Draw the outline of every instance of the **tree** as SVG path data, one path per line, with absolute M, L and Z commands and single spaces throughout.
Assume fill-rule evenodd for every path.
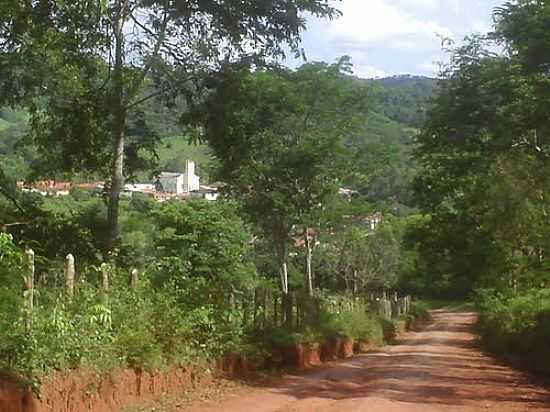
M 109 235 L 106 250 L 112 250 L 118 237 L 119 196 L 126 176 L 131 170 L 125 163 L 125 157 L 137 161 L 143 149 L 154 150 L 155 139 L 145 127 L 142 105 L 151 99 L 174 106 L 182 95 L 189 103 L 201 95 L 200 89 L 207 74 L 219 69 L 221 65 L 246 59 L 260 64 L 267 59 L 283 56 L 285 44 L 294 52 L 299 52 L 300 33 L 305 27 L 304 11 L 320 17 L 334 18 L 338 13 L 328 0 L 271 0 L 259 2 L 255 0 L 227 0 L 222 3 L 212 0 L 173 1 L 167 0 L 36 1 L 3 0 L 0 13 L 0 104 L 25 105 L 31 112 L 32 138 L 39 148 L 42 173 L 86 171 L 96 172 L 110 177 L 108 208 Z
M 548 75 L 550 43 L 546 28 L 550 17 L 548 5 L 541 1 L 520 0 L 495 10 L 495 31 L 488 36 L 470 38 L 465 45 L 454 50 L 451 63 L 444 72 L 439 92 L 419 139 L 417 157 L 423 168 L 416 182 L 416 196 L 423 212 L 432 216 L 419 231 L 422 244 L 420 251 L 434 279 L 429 283 L 466 294 L 475 284 L 507 286 L 522 278 L 525 286 L 533 285 L 531 274 L 544 266 L 548 249 L 547 233 L 548 186 L 546 182 L 549 166 L 550 124 L 547 105 L 543 103 L 550 95 L 550 84 Z M 499 55 L 492 52 L 495 42 L 503 46 L 504 52 Z
M 213 87 L 214 91 L 204 111 L 205 137 L 221 163 L 217 176 L 227 184 L 227 191 L 242 203 L 244 210 L 249 217 L 273 243 L 279 267 L 286 321 L 290 321 L 292 305 L 289 301 L 288 264 L 289 249 L 293 232 L 298 226 L 309 228 L 317 211 L 322 208 L 327 198 L 334 194 L 345 171 L 344 140 L 359 129 L 366 112 L 366 89 L 358 87 L 345 74 L 349 68 L 349 61 L 345 57 L 336 64 L 330 65 L 319 63 L 306 64 L 294 71 L 284 70 L 260 70 L 255 72 L 227 70 Z

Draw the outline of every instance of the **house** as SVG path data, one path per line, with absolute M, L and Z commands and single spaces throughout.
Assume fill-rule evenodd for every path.
M 350 202 L 351 202 L 353 196 L 357 194 L 358 193 L 357 191 L 345 188 L 339 188 L 338 190 L 338 194 L 343 197 Z
M 23 192 L 37 193 L 43 196 L 50 196 L 57 197 L 69 195 L 72 189 L 77 188 L 88 191 L 103 190 L 104 182 L 82 183 L 76 183 L 64 181 L 48 180 L 41 180 L 43 181 L 26 182 L 18 180 L 17 185 Z
M 134 183 L 129 183 L 124 185 L 124 191 L 131 192 L 140 192 L 149 193 L 155 190 L 155 184 L 141 183 L 132 184 Z
M 383 214 L 381 212 L 377 212 L 365 218 L 365 222 L 371 230 L 374 230 L 383 222 L 384 218 Z
M 188 160 L 186 162 L 186 170 L 184 174 L 180 173 L 162 172 L 158 177 L 156 184 L 157 191 L 176 194 L 179 195 L 195 191 L 200 189 L 200 178 L 195 173 L 195 165 L 194 161 Z
M 156 188 L 158 192 L 180 194 L 184 193 L 183 186 L 184 175 L 180 173 L 162 172 L 158 177 L 156 184 Z
M 219 192 L 217 188 L 216 187 L 201 185 L 199 189 L 191 192 L 192 197 L 204 199 L 210 201 L 215 201 L 217 200 L 219 196 Z

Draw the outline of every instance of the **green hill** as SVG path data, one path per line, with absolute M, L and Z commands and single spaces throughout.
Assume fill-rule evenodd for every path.
M 372 87 L 372 106 L 362 134 L 354 138 L 353 144 L 357 151 L 355 162 L 356 176 L 348 183 L 350 187 L 360 192 L 381 210 L 389 210 L 395 213 L 407 213 L 410 207 L 411 199 L 410 184 L 416 172 L 416 164 L 412 160 L 411 153 L 414 143 L 414 138 L 422 124 L 437 86 L 437 79 L 406 75 L 373 80 L 356 79 L 360 82 L 368 82 Z
M 363 130 L 355 136 L 348 144 L 354 147 L 356 154 L 354 161 L 357 171 L 357 176 L 347 184 L 351 187 L 358 190 L 374 202 L 380 202 L 393 208 L 409 204 L 409 194 L 407 186 L 415 172 L 415 166 L 409 158 L 416 132 L 422 123 L 431 98 L 435 91 L 437 80 L 424 77 L 406 75 L 374 80 L 357 79 L 358 82 L 368 82 L 372 88 L 372 106 Z M 177 118 L 175 114 L 167 110 L 152 106 L 146 109 L 147 122 L 156 134 L 163 137 L 157 149 L 158 161 L 158 170 L 181 172 L 185 170 L 185 160 L 190 159 L 195 160 L 200 176 L 208 182 L 215 162 L 208 147 L 204 145 L 191 145 L 185 138 L 180 136 L 181 132 L 171 119 Z M 0 108 L 0 155 L 5 170 L 17 178 L 23 178 L 33 157 L 32 149 L 20 149 L 17 144 L 26 132 L 28 116 L 25 112 Z M 139 177 L 146 180 L 150 173 L 143 173 Z

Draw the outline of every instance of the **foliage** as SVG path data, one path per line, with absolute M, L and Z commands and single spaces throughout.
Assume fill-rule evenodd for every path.
M 533 46 L 539 54 L 548 37 L 532 37 L 534 31 L 541 30 L 550 10 L 541 2 L 520 1 L 506 4 L 495 12 L 496 30 L 487 37 L 472 37 L 465 45 L 454 50 L 451 63 L 443 73 L 445 77 L 419 139 L 417 158 L 422 165 L 422 171 L 416 181 L 416 198 L 423 212 L 431 216 L 416 233 L 419 252 L 429 278 L 427 284 L 436 285 L 443 295 L 467 295 L 477 285 L 504 288 L 512 284 L 534 288 L 546 279 L 545 271 L 547 266 L 544 256 L 548 248 L 548 185 L 544 183 L 550 166 L 547 137 L 550 126 L 547 107 L 542 103 L 550 90 L 542 55 L 533 60 Z M 501 55 L 494 54 L 490 49 L 497 42 L 507 51 Z
M 548 354 L 550 350 L 550 331 L 548 327 L 550 319 L 550 294 L 547 290 L 532 290 L 519 294 L 507 294 L 497 293 L 493 290 L 481 290 L 478 294 L 480 312 L 479 329 L 484 341 L 488 348 L 500 354 L 521 360 L 523 365 L 538 372 L 550 373 L 550 366 L 548 362 Z
M 413 128 L 420 128 L 423 124 L 425 120 L 426 114 L 431 104 L 431 99 L 437 88 L 437 79 L 417 76 L 403 75 L 380 79 L 375 81 L 377 94 L 377 109 L 379 113 L 397 122 Z
M 206 138 L 220 162 L 218 173 L 225 183 L 227 192 L 240 202 L 245 213 L 263 236 L 271 241 L 280 270 L 282 291 L 285 295 L 289 292 L 288 269 L 289 252 L 294 228 L 316 227 L 319 223 L 319 215 L 327 199 L 336 193 L 340 181 L 345 172 L 344 140 L 354 134 L 366 111 L 366 89 L 359 88 L 345 75 L 349 70 L 349 60 L 343 57 L 336 65 L 320 63 L 306 64 L 294 71 L 284 70 L 260 70 L 253 73 L 246 68 L 240 71 L 228 70 L 211 86 L 215 89 L 202 113 Z
M 108 0 L 97 2 L 84 1 L 56 2 L 50 1 L 21 3 L 17 0 L 5 0 L 0 15 L 0 72 L 0 105 L 19 105 L 28 108 L 31 116 L 29 137 L 39 150 L 36 171 L 43 176 L 62 171 L 69 173 L 86 171 L 110 177 L 106 251 L 112 252 L 118 240 L 118 217 L 119 199 L 126 176 L 131 176 L 136 170 L 152 167 L 140 153 L 154 151 L 159 138 L 148 125 L 143 105 L 153 100 L 173 108 L 184 100 L 188 106 L 200 103 L 205 78 L 225 65 L 244 59 L 260 64 L 271 58 L 283 56 L 286 45 L 292 52 L 299 53 L 300 34 L 305 27 L 305 19 L 302 14 L 307 12 L 319 17 L 334 17 L 339 13 L 325 0 L 291 0 L 263 2 L 232 0 L 221 5 L 196 0 L 186 3 L 181 2 Z
M 384 341 L 382 322 L 370 313 L 368 308 L 362 305 L 358 305 L 353 311 L 346 311 L 330 316 L 321 327 L 324 337 L 342 336 L 357 340 L 366 341 L 380 346 Z
M 430 321 L 431 317 L 429 310 L 430 309 L 428 304 L 422 301 L 414 301 L 411 305 L 410 312 L 406 315 L 410 321 Z

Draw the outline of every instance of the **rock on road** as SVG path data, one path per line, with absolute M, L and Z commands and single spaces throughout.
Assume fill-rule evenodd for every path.
M 472 313 L 455 313 L 442 310 L 432 312 L 433 322 L 419 332 L 409 332 L 402 336 L 397 345 L 384 347 L 380 351 L 358 356 L 350 360 L 337 363 L 299 375 L 285 377 L 274 387 L 254 388 L 241 391 L 232 398 L 213 404 L 196 405 L 187 410 L 193 412 L 337 412 L 366 411 L 370 412 L 493 411 L 501 412 L 518 411 L 550 411 L 550 389 L 531 382 L 528 375 L 497 363 L 478 348 L 476 337 L 472 331 L 476 316 Z

